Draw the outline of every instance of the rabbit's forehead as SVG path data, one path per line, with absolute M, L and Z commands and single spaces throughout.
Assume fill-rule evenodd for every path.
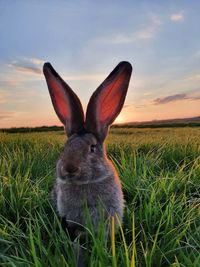
M 93 134 L 87 133 L 83 136 L 84 141 L 90 144 L 96 144 L 97 142 L 97 140 Z
M 73 143 L 78 143 L 87 145 L 96 144 L 97 144 L 97 140 L 93 134 L 87 133 L 82 135 L 76 134 L 75 134 L 68 139 L 68 143 L 72 144 Z

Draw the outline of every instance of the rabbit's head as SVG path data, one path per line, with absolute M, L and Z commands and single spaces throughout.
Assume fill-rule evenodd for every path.
M 126 62 L 120 62 L 117 66 L 91 96 L 87 109 L 85 118 L 81 103 L 78 97 L 72 90 L 63 80 L 53 68 L 50 63 L 45 63 L 43 69 L 51 98 L 55 111 L 65 128 L 68 139 L 66 143 L 62 154 L 57 166 L 57 173 L 63 181 L 82 183 L 95 182 L 95 179 L 104 179 L 101 174 L 109 171 L 103 144 L 109 128 L 122 109 L 125 99 L 132 71 L 131 63 Z

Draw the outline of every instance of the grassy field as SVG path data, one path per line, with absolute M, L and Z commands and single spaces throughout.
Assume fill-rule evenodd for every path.
M 174 266 L 200 267 L 200 127 L 192 128 L 186 127 L 184 128 L 169 128 L 145 129 L 119 128 L 111 130 L 106 144 L 109 157 L 114 163 L 122 181 L 126 203 L 123 223 L 114 240 L 114 235 L 107 244 L 101 230 L 96 237 L 88 229 L 87 233 L 90 238 L 90 244 L 87 257 L 88 265 L 92 267 L 124 266 L 131 267 L 138 266 L 155 267 Z M 61 228 L 59 220 L 49 200 L 49 193 L 52 186 L 55 169 L 55 164 L 65 140 L 65 135 L 61 132 L 51 132 L 47 133 L 23 133 L 17 134 L 0 133 L 0 266 L 34 266 L 38 267 L 49 266 L 66 266 L 73 267 L 73 249 L 70 241 Z

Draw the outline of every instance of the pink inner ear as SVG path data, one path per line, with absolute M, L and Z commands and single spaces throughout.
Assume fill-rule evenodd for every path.
M 126 76 L 122 73 L 121 75 L 105 86 L 105 87 L 102 91 L 99 97 L 98 112 L 98 118 L 100 122 L 109 122 L 115 119 L 115 116 L 119 113 L 121 109 L 121 105 L 120 104 L 122 99 L 122 95 L 124 94 L 123 88 L 123 84 Z
M 50 77 L 48 80 L 49 87 L 50 89 L 50 93 L 52 97 L 52 100 L 54 108 L 58 116 L 63 124 L 66 124 L 66 120 L 69 120 L 70 116 L 69 102 L 63 87 L 58 80 L 53 79 L 55 78 Z

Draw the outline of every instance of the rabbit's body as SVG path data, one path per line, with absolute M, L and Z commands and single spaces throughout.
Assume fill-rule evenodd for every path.
M 100 214 L 98 214 L 100 205 L 105 211 L 105 217 L 118 215 L 119 219 L 122 220 L 123 210 L 123 195 L 120 186 L 116 183 L 115 179 L 112 174 L 101 181 L 96 183 L 79 185 L 73 184 L 66 184 L 58 178 L 57 178 L 55 186 L 53 190 L 54 200 L 56 204 L 60 217 L 65 218 L 69 226 L 73 222 L 83 225 L 85 225 L 85 205 L 86 205 L 92 220 L 94 227 L 97 228 Z
M 120 181 L 111 162 L 107 158 L 103 143 L 106 137 L 109 127 L 118 115 L 123 107 L 131 75 L 132 68 L 129 62 L 121 62 L 110 74 L 91 96 L 85 116 L 79 99 L 69 86 L 67 85 L 49 63 L 44 63 L 44 73 L 47 83 L 54 108 L 59 118 L 64 125 L 68 139 L 66 143 L 62 154 L 57 164 L 57 175 L 52 195 L 59 214 L 67 223 L 68 227 L 74 227 L 74 224 L 86 225 L 85 206 L 89 214 L 95 230 L 97 230 L 100 217 L 99 208 L 103 213 L 105 220 L 113 216 L 117 215 L 120 221 L 122 221 L 124 200 Z
M 90 134 L 80 135 L 74 134 L 68 141 L 61 157 L 57 164 L 56 180 L 52 194 L 54 202 L 56 205 L 59 215 L 66 220 L 69 226 L 74 222 L 78 224 L 85 225 L 86 212 L 85 208 L 87 208 L 92 220 L 95 229 L 97 229 L 100 218 L 99 210 L 100 208 L 104 210 L 105 219 L 111 216 L 117 215 L 120 221 L 122 220 L 123 208 L 123 203 L 124 203 L 122 190 L 120 181 L 111 162 L 107 158 L 103 147 L 99 145 L 95 147 L 95 153 L 90 151 L 91 143 L 97 143 L 95 137 Z M 77 167 L 81 170 L 71 174 L 64 172 L 63 174 L 63 167 L 67 165 L 71 167 Z

